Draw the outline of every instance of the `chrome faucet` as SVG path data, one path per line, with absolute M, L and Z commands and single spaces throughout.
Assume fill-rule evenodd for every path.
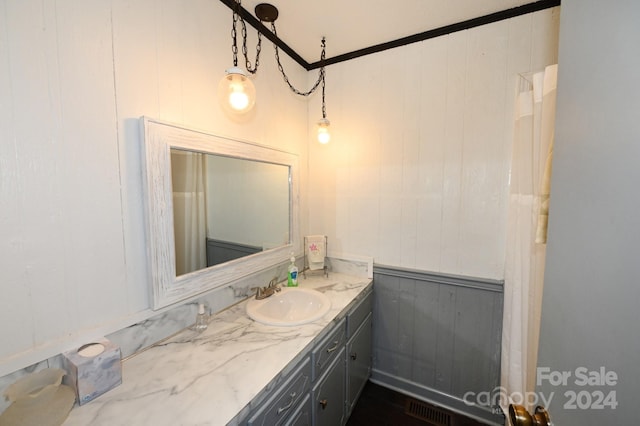
M 275 293 L 281 291 L 281 288 L 278 286 L 276 277 L 274 277 L 269 283 L 267 287 L 257 287 L 255 296 L 256 300 L 261 300 L 271 296 Z

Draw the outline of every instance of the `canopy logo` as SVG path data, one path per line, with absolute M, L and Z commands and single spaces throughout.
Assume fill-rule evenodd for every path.
M 529 407 L 541 406 L 549 408 L 554 400 L 561 400 L 564 409 L 597 410 L 616 409 L 618 404 L 615 387 L 618 381 L 618 374 L 614 371 L 608 370 L 603 366 L 596 370 L 591 370 L 586 367 L 578 367 L 573 370 L 552 370 L 548 367 L 538 367 L 536 373 L 536 385 L 567 388 L 545 394 L 541 392 L 509 392 L 505 387 L 497 387 L 490 391 L 474 392 L 466 392 L 463 396 L 464 403 L 468 405 L 478 405 L 492 408 L 496 412 L 500 411 L 499 406 L 505 407 L 511 404 L 521 405 Z

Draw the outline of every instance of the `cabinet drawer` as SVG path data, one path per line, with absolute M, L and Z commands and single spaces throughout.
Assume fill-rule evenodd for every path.
M 312 353 L 313 367 L 313 379 L 320 377 L 325 370 L 336 357 L 344 345 L 346 341 L 345 320 L 343 319 L 329 335 L 320 343 L 315 347 Z
M 363 322 L 367 316 L 371 313 L 372 309 L 373 292 L 369 290 L 368 294 L 350 311 L 347 317 L 347 338 L 349 338 L 353 335 Z
M 299 404 L 297 408 L 285 424 L 285 426 L 312 426 L 312 413 L 311 396 L 307 394 L 303 402 Z
M 303 363 L 291 376 L 274 396 L 267 401 L 248 421 L 249 426 L 265 425 L 268 426 L 282 425 L 296 409 L 299 402 L 303 399 L 310 389 L 311 377 L 311 369 L 309 357 Z

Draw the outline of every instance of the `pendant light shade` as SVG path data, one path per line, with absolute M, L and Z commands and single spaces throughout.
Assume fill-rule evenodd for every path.
M 327 118 L 323 118 L 317 122 L 317 127 L 318 125 L 317 132 L 317 138 L 319 143 L 323 144 L 327 144 L 330 140 L 330 135 L 329 128 L 330 122 Z
M 255 103 L 256 95 L 255 88 L 252 82 L 244 71 L 238 67 L 233 66 L 225 71 L 225 75 L 219 84 L 218 93 L 219 100 L 223 108 L 228 112 L 238 114 L 246 113 L 252 109 Z

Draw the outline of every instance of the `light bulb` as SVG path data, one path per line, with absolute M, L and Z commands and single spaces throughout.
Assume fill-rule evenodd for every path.
M 330 121 L 325 118 L 320 119 L 317 124 L 318 125 L 317 134 L 318 142 L 322 144 L 327 144 L 330 140 L 330 134 L 329 129 Z
M 247 94 L 242 90 L 234 90 L 229 94 L 229 98 L 228 100 L 231 108 L 237 111 L 241 111 L 247 108 L 249 102 L 249 98 Z
M 219 84 L 218 93 L 219 99 L 223 108 L 230 113 L 245 113 L 251 110 L 255 103 L 255 88 L 251 80 L 247 77 L 246 73 L 237 67 L 233 67 L 226 70 L 226 74 Z

